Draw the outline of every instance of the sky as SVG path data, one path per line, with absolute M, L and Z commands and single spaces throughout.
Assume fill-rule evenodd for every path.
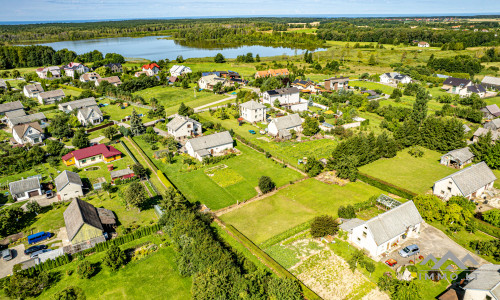
M 19 21 L 49 21 L 82 20 L 126 19 L 199 17 L 222 16 L 235 16 L 316 15 L 320 14 L 343 15 L 360 15 L 364 14 L 391 15 L 436 15 L 469 14 L 495 14 L 500 12 L 500 0 L 477 0 L 472 2 L 468 0 L 306 0 L 209 0 L 205 1 L 201 0 L 14 0 L 0 0 L 0 22 Z

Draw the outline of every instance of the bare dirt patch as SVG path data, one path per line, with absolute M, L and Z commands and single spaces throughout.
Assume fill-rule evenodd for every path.
M 319 174 L 316 178 L 316 179 L 322 182 L 329 184 L 336 184 L 342 186 L 343 186 L 350 182 L 349 181 L 344 179 L 338 178 L 335 171 L 329 171 Z

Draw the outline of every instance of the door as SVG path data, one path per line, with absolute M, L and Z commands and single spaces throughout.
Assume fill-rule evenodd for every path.
M 40 195 L 39 194 L 38 190 L 34 191 L 28 193 L 29 197 L 32 197 Z

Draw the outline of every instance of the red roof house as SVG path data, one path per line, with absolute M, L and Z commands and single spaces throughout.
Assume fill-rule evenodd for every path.
M 160 70 L 160 69 L 159 65 L 155 63 L 150 63 L 152 64 L 146 64 L 142 66 L 142 70 L 144 73 L 145 71 L 147 76 L 154 76 L 158 74 Z
M 103 144 L 98 144 L 93 146 L 73 151 L 67 154 L 62 157 L 63 162 L 68 166 L 75 165 L 80 168 L 89 165 L 96 163 L 103 162 L 110 162 L 121 158 L 122 153 L 114 147 Z

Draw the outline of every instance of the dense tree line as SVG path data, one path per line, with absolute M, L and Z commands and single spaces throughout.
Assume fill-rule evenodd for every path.
M 442 71 L 454 73 L 467 73 L 471 75 L 471 76 L 480 72 L 483 67 L 478 59 L 472 57 L 468 55 L 458 55 L 453 57 L 439 58 L 434 58 L 432 55 L 427 64 L 428 67 L 436 71 Z

